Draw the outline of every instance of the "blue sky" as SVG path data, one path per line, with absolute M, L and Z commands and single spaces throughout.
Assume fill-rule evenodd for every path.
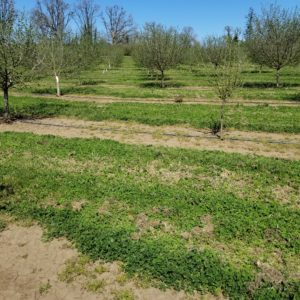
M 146 22 L 154 21 L 169 26 L 174 26 L 180 28 L 187 26 L 193 27 L 199 39 L 204 37 L 209 34 L 222 34 L 225 26 L 228 25 L 235 27 L 244 27 L 245 20 L 249 7 L 253 7 L 258 12 L 262 6 L 268 5 L 274 1 L 264 0 L 200 0 L 113 0 L 94 0 L 99 4 L 102 9 L 115 4 L 122 6 L 132 15 L 135 21 L 140 27 Z M 18 8 L 29 10 L 34 6 L 36 0 L 15 0 Z M 291 8 L 300 4 L 299 0 L 277 0 L 276 3 L 284 7 Z M 72 4 L 76 0 L 67 1 Z

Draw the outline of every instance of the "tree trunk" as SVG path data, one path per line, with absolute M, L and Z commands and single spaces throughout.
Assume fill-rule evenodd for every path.
M 223 140 L 224 138 L 223 133 L 224 123 L 225 107 L 225 100 L 222 100 L 221 110 L 220 117 L 220 139 Z
M 164 76 L 164 71 L 161 71 L 161 87 L 164 88 L 165 87 Z
M 4 119 L 9 119 L 10 117 L 9 104 L 8 89 L 9 88 L 5 88 L 3 89 L 4 97 Z
M 280 69 L 277 69 L 276 72 L 276 85 L 278 89 L 280 86 Z
M 57 92 L 56 93 L 57 97 L 60 97 L 61 96 L 60 87 L 59 76 L 55 74 L 56 88 Z

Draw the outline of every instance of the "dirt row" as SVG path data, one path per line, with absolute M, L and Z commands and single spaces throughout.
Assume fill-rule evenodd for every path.
M 164 99 L 150 98 L 123 98 L 107 96 L 83 95 L 73 94 L 68 95 L 64 95 L 59 97 L 59 99 L 69 101 L 78 102 L 89 102 L 101 104 L 118 103 L 131 103 L 168 104 L 172 104 L 176 103 L 175 98 L 173 99 L 168 98 Z M 252 100 L 236 99 L 228 101 L 228 105 L 237 105 L 252 106 L 265 105 L 279 107 L 279 106 L 292 107 L 300 107 L 300 101 L 292 101 L 270 100 Z M 216 99 L 205 99 L 195 98 L 191 99 L 183 97 L 183 101 L 179 104 L 187 104 L 210 105 L 221 105 L 221 101 Z M 58 99 L 55 95 L 47 94 L 33 94 L 17 93 L 13 93 L 13 95 L 18 96 L 27 96 L 39 98 L 54 99 Z
M 12 131 L 13 132 L 28 132 L 40 135 L 54 135 L 69 138 L 95 138 L 115 140 L 123 143 L 171 147 L 204 150 L 218 150 L 231 153 L 236 153 L 260 155 L 270 157 L 282 158 L 292 160 L 300 160 L 300 134 L 287 134 L 256 132 L 227 131 L 225 135 L 225 140 L 222 141 L 215 136 L 211 134 L 209 130 L 197 130 L 193 128 L 176 126 L 156 126 L 144 125 L 132 122 L 116 122 L 110 121 L 96 122 L 72 119 L 56 118 L 46 118 L 38 120 L 27 120 L 19 121 L 9 124 L 4 123 L 0 124 L 0 132 Z

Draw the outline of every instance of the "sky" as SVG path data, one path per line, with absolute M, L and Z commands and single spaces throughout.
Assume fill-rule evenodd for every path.
M 253 7 L 255 11 L 259 12 L 262 7 L 267 6 L 275 1 L 267 0 L 178 0 L 93 0 L 103 9 L 107 6 L 111 6 L 116 4 L 124 7 L 126 11 L 132 15 L 137 25 L 141 28 L 147 22 L 156 22 L 168 26 L 173 26 L 180 29 L 186 26 L 192 26 L 199 40 L 211 34 L 221 35 L 224 31 L 224 27 L 228 25 L 234 27 L 244 28 L 246 16 L 250 7 Z M 16 6 L 20 9 L 30 10 L 35 4 L 35 0 L 16 0 Z M 292 8 L 300 4 L 300 0 L 277 0 L 276 3 L 285 8 Z M 75 3 L 75 0 L 67 0 L 71 5 Z

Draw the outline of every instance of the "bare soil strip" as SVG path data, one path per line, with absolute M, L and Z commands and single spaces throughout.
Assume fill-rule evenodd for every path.
M 256 132 L 228 131 L 225 136 L 225 140 L 221 141 L 207 130 L 198 130 L 182 126 L 155 126 L 145 125 L 129 122 L 117 122 L 111 121 L 95 122 L 71 119 L 55 118 L 47 118 L 39 120 L 29 120 L 17 121 L 11 124 L 0 124 L 0 132 L 28 132 L 41 135 L 54 135 L 69 138 L 91 138 L 110 139 L 124 143 L 184 148 L 203 150 L 218 150 L 231 153 L 236 153 L 260 155 L 270 157 L 282 158 L 292 160 L 300 160 L 300 134 L 287 134 Z
M 175 104 L 175 98 L 173 99 L 168 98 L 164 99 L 148 98 L 123 98 L 107 96 L 81 95 L 75 94 L 63 95 L 58 98 L 54 95 L 48 94 L 37 94 L 17 93 L 13 93 L 13 95 L 18 96 L 27 96 L 39 98 L 54 99 L 59 99 L 68 101 L 79 102 L 89 102 L 101 104 L 118 103 L 145 103 L 156 104 L 154 103 L 163 104 Z M 294 107 L 300 107 L 300 101 L 292 101 L 270 100 L 251 100 L 237 99 L 228 101 L 228 105 L 237 105 L 252 106 L 265 105 L 279 107 L 279 106 Z M 216 99 L 205 99 L 195 98 L 191 99 L 183 97 L 183 102 L 179 104 L 187 104 L 210 105 L 221 105 L 221 101 Z
M 154 299 L 161 300 L 186 300 L 199 299 L 201 295 L 187 295 L 183 292 L 177 292 L 173 290 L 168 290 L 164 291 L 151 287 L 141 287 L 134 279 L 127 279 L 122 270 L 119 263 L 91 262 L 86 266 L 90 272 L 98 267 L 98 271 L 93 274 L 93 280 L 89 282 L 90 278 L 83 276 L 76 276 L 74 280 L 70 283 L 61 281 L 60 275 L 66 268 L 68 262 L 78 260 L 79 254 L 66 239 L 55 239 L 49 242 L 42 242 L 42 236 L 43 232 L 39 226 L 24 227 L 12 224 L 7 229 L 0 233 L 0 300 L 33 300 L 37 299 L 52 300 L 95 300 L 100 299 L 105 300 L 122 299 L 116 297 L 125 293 L 130 294 L 135 300 L 150 300 Z M 101 288 L 95 292 L 91 292 L 85 288 L 92 285 L 96 282 L 101 282 Z M 211 295 L 206 295 L 202 297 L 207 300 L 218 299 L 225 299 L 221 296 L 217 298 Z M 72 277 L 77 274 L 71 274 Z

